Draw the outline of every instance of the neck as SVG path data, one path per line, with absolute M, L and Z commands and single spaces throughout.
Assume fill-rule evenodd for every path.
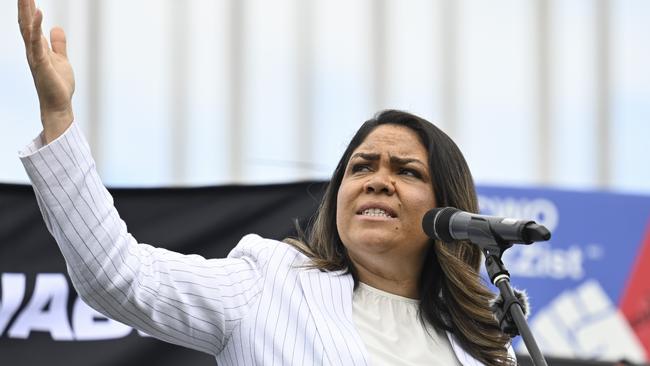
M 366 259 L 356 258 L 351 255 L 349 256 L 354 265 L 358 275 L 359 281 L 368 285 L 386 292 L 405 297 L 415 299 L 419 299 L 419 279 L 423 263 L 396 262 L 395 260 L 382 260 L 382 258 L 374 258 L 370 260 Z

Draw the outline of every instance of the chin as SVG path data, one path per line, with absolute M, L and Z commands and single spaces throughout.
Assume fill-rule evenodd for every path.
M 370 233 L 366 235 L 361 235 L 350 240 L 351 245 L 345 245 L 348 249 L 352 246 L 359 250 L 371 251 L 376 252 L 381 252 L 395 247 L 395 240 L 390 240 L 386 237 L 385 232 L 383 236 L 379 233 Z

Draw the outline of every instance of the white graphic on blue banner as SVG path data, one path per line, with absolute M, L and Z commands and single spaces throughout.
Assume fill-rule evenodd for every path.
M 573 290 L 566 291 L 557 296 L 553 301 L 542 309 L 538 310 L 537 315 L 529 322 L 538 344 L 545 354 L 559 357 L 588 359 L 593 358 L 604 360 L 616 360 L 624 358 L 636 362 L 643 362 L 645 357 L 643 348 L 627 321 L 596 280 L 588 280 Z M 523 342 L 519 341 L 515 348 L 520 353 L 527 353 Z

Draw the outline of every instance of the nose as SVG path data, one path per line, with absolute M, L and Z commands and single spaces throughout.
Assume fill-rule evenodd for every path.
M 378 172 L 372 175 L 368 179 L 364 184 L 364 191 L 367 193 L 384 193 L 388 195 L 391 195 L 395 193 L 395 181 L 387 174 L 383 174 Z

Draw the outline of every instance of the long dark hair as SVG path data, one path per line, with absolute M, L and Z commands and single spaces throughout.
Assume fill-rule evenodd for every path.
M 337 196 L 350 155 L 376 127 L 385 124 L 404 126 L 416 132 L 427 151 L 434 195 L 439 207 L 450 206 L 469 212 L 479 212 L 475 188 L 469 168 L 459 148 L 446 134 L 429 122 L 410 113 L 394 110 L 386 110 L 380 112 L 361 126 L 348 145 L 331 178 L 311 227 L 298 239 L 285 239 L 287 243 L 294 245 L 311 259 L 312 266 L 324 270 L 346 270 L 353 275 L 355 286 L 359 283 L 357 273 L 338 234 L 336 223 Z M 466 351 L 487 365 L 504 365 L 512 363 L 507 354 L 508 339 L 500 330 L 489 305 L 494 296 L 483 283 L 479 274 L 479 268 L 482 257 L 480 249 L 468 242 L 456 242 L 452 244 L 431 240 L 419 283 L 420 308 L 420 319 L 440 330 L 451 331 Z

